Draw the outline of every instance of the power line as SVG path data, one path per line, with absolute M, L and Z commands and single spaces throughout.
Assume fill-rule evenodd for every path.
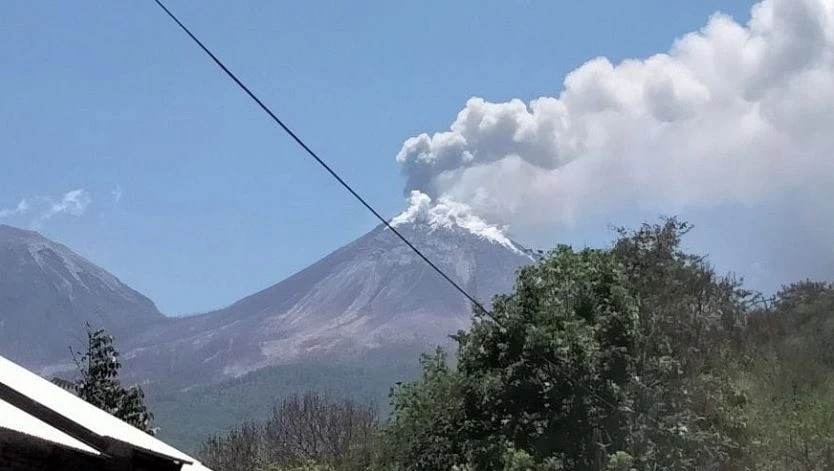
M 487 316 L 501 328 L 505 328 L 502 322 L 490 311 L 485 308 L 475 297 L 471 295 L 426 256 L 381 215 L 378 211 L 349 185 L 346 181 L 321 158 L 266 105 L 212 52 L 159 0 L 153 1 L 217 64 L 245 93 L 311 157 L 357 200 L 436 272 L 440 275 L 475 306 L 480 312 Z M 586 386 L 574 380 L 557 369 L 552 372 L 578 389 L 584 389 L 589 395 L 593 396 L 613 410 L 620 410 L 617 406 Z M 558 368 L 559 366 L 546 356 L 540 355 L 543 360 L 551 366 Z M 645 416 L 649 420 L 662 427 L 659 421 L 653 417 Z
M 392 225 L 368 202 L 359 194 L 321 158 L 265 104 L 213 53 L 159 0 L 154 1 L 226 74 L 230 78 L 302 148 L 343 187 L 368 210 L 435 271 L 439 274 L 459 292 L 483 312 L 487 312 L 486 308 L 474 297 L 442 270 L 417 248 Z

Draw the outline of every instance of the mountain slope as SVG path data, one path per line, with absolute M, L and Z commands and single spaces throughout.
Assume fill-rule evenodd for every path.
M 378 350 L 421 351 L 447 341 L 449 335 L 470 324 L 471 309 L 467 300 L 382 225 L 280 283 L 212 313 L 171 321 L 149 331 L 134 342 L 126 356 L 130 370 L 140 374 L 139 380 L 155 380 L 159 378 L 187 385 L 218 381 L 270 366 L 316 361 L 341 362 L 357 360 Z M 398 229 L 442 269 L 486 305 L 494 295 L 511 289 L 517 267 L 531 262 L 530 256 L 509 240 L 450 221 L 439 224 L 414 218 L 397 221 Z
M 116 335 L 126 334 L 132 330 L 141 329 L 164 319 L 151 300 L 122 283 L 114 276 L 76 254 L 63 245 L 50 241 L 37 233 L 0 224 L 0 354 L 29 367 L 36 367 L 68 360 L 68 345 L 84 338 L 85 323 L 89 322 L 93 328 L 104 327 Z

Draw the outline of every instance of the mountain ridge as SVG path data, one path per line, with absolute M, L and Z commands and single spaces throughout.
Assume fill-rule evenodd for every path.
M 395 344 L 417 352 L 446 341 L 448 336 L 469 325 L 472 310 L 468 301 L 382 224 L 367 233 L 278 283 L 242 299 L 224 308 L 159 324 L 132 341 L 125 357 L 135 371 L 155 370 L 150 377 L 165 377 L 176 371 L 188 371 L 189 381 L 220 381 L 266 367 L 308 361 L 340 361 Z M 532 261 L 531 255 L 517 243 L 513 249 L 459 227 L 433 227 L 421 222 L 400 223 L 397 229 L 439 266 L 484 305 L 488 305 L 493 295 L 510 290 L 517 268 Z
M 118 278 L 67 248 L 34 232 L 0 225 L 0 346 L 3 354 L 44 372 L 59 372 L 72 366 L 65 346 L 83 339 L 84 322 L 107 329 L 118 338 L 128 380 L 168 388 L 180 388 L 219 382 L 264 368 L 305 362 L 349 362 L 388 348 L 417 353 L 449 341 L 449 336 L 471 324 L 471 303 L 382 224 L 281 281 L 212 312 L 177 318 L 163 316 L 150 299 L 122 283 Z M 394 227 L 484 306 L 488 306 L 493 295 L 511 290 L 517 268 L 532 261 L 529 251 L 504 235 L 498 228 L 453 210 L 433 213 L 423 208 L 393 220 Z M 47 340 L 41 351 L 34 352 L 24 346 L 39 345 Z M 25 308 L 10 305 L 16 298 Z M 55 316 L 60 322 L 48 322 Z
M 50 240 L 36 232 L 0 224 L 0 345 L 4 356 L 31 367 L 44 366 L 67 358 L 69 344 L 83 342 L 85 325 L 89 323 L 94 327 L 103 327 L 116 335 L 126 335 L 131 331 L 166 319 L 150 299 L 120 281 L 117 277 L 82 257 L 64 245 Z
M 31 352 L 17 348 L 6 327 L 0 327 L 0 353 L 48 376 L 66 376 L 74 368 L 66 348 L 74 339 L 83 340 L 84 322 L 90 319 L 85 296 L 91 288 L 106 299 L 122 291 L 146 300 L 148 311 L 139 324 L 112 322 L 105 326 L 116 338 L 124 366 L 122 380 L 142 384 L 153 407 L 160 407 L 159 425 L 181 443 L 195 446 L 203 436 L 259 413 L 280 393 L 311 387 L 340 387 L 337 395 L 368 394 L 382 401 L 393 382 L 411 380 L 418 371 L 417 355 L 439 345 L 452 346 L 450 335 L 471 325 L 470 302 L 382 224 L 285 279 L 218 310 L 187 317 L 164 317 L 146 297 L 68 249 L 33 232 L 0 227 L 0 325 L 11 315 L 27 321 L 43 311 L 63 319 L 63 325 L 43 321 L 26 324 L 24 344 L 48 347 L 42 357 L 32 358 Z M 418 218 L 397 221 L 396 229 L 487 308 L 493 295 L 511 290 L 517 268 L 534 261 L 531 252 L 510 239 L 496 239 L 494 230 L 478 231 L 450 219 L 430 221 Z M 53 300 L 13 312 L 5 304 L 13 294 L 34 300 Z M 205 418 L 217 412 L 214 401 L 234 399 L 219 417 Z M 76 297 L 58 289 L 66 280 Z M 99 302 L 97 310 L 109 311 L 112 304 Z M 342 372 L 335 381 L 331 376 L 334 371 Z M 101 325 L 100 319 L 93 319 L 93 327 Z

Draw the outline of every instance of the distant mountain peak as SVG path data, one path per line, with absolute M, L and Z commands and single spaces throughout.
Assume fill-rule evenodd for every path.
M 93 279 L 111 291 L 133 301 L 138 301 L 141 295 L 123 285 L 115 276 L 83 258 L 64 245 L 52 241 L 36 232 L 5 225 L 0 225 L 0 245 L 8 250 L 14 250 L 18 256 L 18 263 L 23 264 L 31 262 L 41 271 L 52 275 L 58 290 L 67 291 L 68 296 L 73 297 L 73 288 L 81 288 L 89 292 L 95 290 L 89 286 L 89 281 Z M 9 261 L 5 264 L 8 269 Z
M 82 336 L 87 321 L 95 328 L 104 327 L 115 334 L 123 334 L 138 326 L 144 326 L 164 319 L 151 300 L 122 283 L 117 277 L 82 257 L 63 245 L 48 239 L 36 232 L 0 224 L 0 354 L 32 366 L 56 360 L 66 356 L 68 345 Z
M 124 356 L 146 373 L 139 381 L 151 378 L 169 378 L 173 368 L 177 369 L 176 381 L 186 384 L 185 370 L 193 381 L 217 381 L 271 366 L 311 361 L 341 362 L 377 351 L 424 351 L 449 342 L 449 336 L 471 325 L 471 303 L 382 224 L 286 279 L 220 310 L 194 317 L 178 319 L 144 333 Z M 486 307 L 494 295 L 512 290 L 517 269 L 533 262 L 531 256 L 497 227 L 486 223 L 458 205 L 445 201 L 433 202 L 423 195 L 416 194 L 410 208 L 391 222 L 398 230 L 441 270 Z
M 459 230 L 467 232 L 478 237 L 498 244 L 520 255 L 525 254 L 524 250 L 517 246 L 505 233 L 505 228 L 487 222 L 473 213 L 467 205 L 442 198 L 434 201 L 427 195 L 418 191 L 412 191 L 408 208 L 400 214 L 392 219 L 391 223 L 395 228 L 407 225 L 425 225 L 432 230 L 443 229 Z

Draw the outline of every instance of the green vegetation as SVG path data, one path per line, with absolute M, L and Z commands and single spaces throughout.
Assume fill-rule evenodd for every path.
M 144 394 L 140 386 L 124 387 L 119 380 L 119 372 L 121 365 L 118 352 L 113 343 L 113 337 L 106 334 L 102 328 L 94 331 L 87 325 L 88 344 L 86 353 L 73 353 L 73 359 L 78 369 L 79 378 L 73 382 L 57 379 L 52 381 L 58 385 L 73 392 L 87 402 L 152 435 L 156 432 L 151 426 L 153 416 L 145 405 Z
M 493 313 L 476 313 L 472 330 L 458 335 L 457 369 L 450 370 L 441 354 L 425 358 L 423 380 L 399 388 L 394 395 L 394 414 L 382 431 L 385 469 L 433 470 L 463 467 L 474 470 L 509 469 L 550 469 L 597 470 L 626 468 L 647 469 L 715 469 L 744 461 L 744 397 L 731 375 L 737 366 L 750 294 L 731 279 L 717 276 L 701 258 L 680 251 L 680 239 L 689 227 L 671 219 L 661 226 L 646 226 L 634 233 L 622 233 L 612 250 L 573 250 L 565 245 L 547 254 L 539 264 L 520 270 L 514 293 L 495 298 Z
M 153 389 L 148 389 L 148 404 L 155 413 L 155 424 L 159 429 L 157 437 L 185 451 L 194 452 L 199 450 L 202 440 L 218 431 L 226 430 L 243 421 L 261 420 L 270 414 L 273 400 L 279 400 L 297 394 L 313 391 L 339 398 L 351 398 L 360 402 L 373 404 L 380 415 L 388 415 L 388 393 L 395 382 L 413 380 L 419 376 L 419 365 L 416 353 L 405 356 L 394 352 L 365 359 L 360 364 L 342 365 L 315 364 L 287 365 L 260 370 L 221 384 L 189 389 L 184 391 L 160 392 Z
M 269 460 L 271 450 L 279 445 L 240 438 L 266 427 L 263 423 L 248 423 L 205 443 L 203 456 L 236 455 L 241 467 L 230 467 L 215 459 L 216 471 L 266 469 L 511 471 L 532 470 L 628 471 L 633 470 L 825 470 L 834 468 L 834 285 L 807 281 L 787 286 L 770 302 L 743 287 L 738 279 L 717 275 L 703 257 L 684 252 L 680 243 L 690 226 L 672 219 L 631 232 L 621 230 L 611 249 L 577 251 L 564 245 L 544 255 L 538 264 L 520 270 L 514 292 L 495 298 L 492 313 L 476 312 L 471 330 L 456 335 L 457 347 L 454 357 L 441 349 L 421 358 L 422 376 L 392 389 L 390 413 L 373 434 L 360 434 L 352 449 L 363 449 L 362 460 L 343 460 L 312 455 L 292 460 Z M 250 448 L 231 445 L 242 442 L 258 444 Z M 288 441 L 299 436 L 290 430 Z

